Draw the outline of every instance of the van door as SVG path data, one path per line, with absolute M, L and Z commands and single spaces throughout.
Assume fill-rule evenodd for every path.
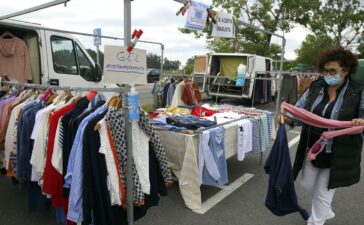
M 45 31 L 47 51 L 48 71 L 48 81 L 51 85 L 64 86 L 96 87 L 101 85 L 97 80 L 95 68 L 95 64 L 84 48 L 82 46 L 76 39 L 69 35 L 53 32 Z

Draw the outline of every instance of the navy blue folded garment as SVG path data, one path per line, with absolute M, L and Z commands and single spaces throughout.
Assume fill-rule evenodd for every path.
M 213 126 L 217 124 L 215 121 L 206 120 L 193 115 L 181 115 L 177 116 L 167 117 L 166 121 L 168 122 L 166 123 L 179 127 L 184 127 L 188 129 L 195 130 L 196 130 L 201 127 L 208 127 Z
M 265 201 L 265 205 L 274 215 L 281 216 L 295 212 L 299 212 L 305 221 L 309 218 L 307 211 L 299 206 L 295 190 L 294 183 L 292 168 L 290 159 L 289 150 L 285 126 L 284 124 L 280 124 L 274 144 L 267 160 L 264 167 L 265 171 L 269 175 L 268 192 Z

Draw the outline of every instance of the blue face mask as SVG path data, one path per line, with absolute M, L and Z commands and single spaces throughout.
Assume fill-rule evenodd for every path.
M 334 86 L 340 84 L 342 80 L 341 76 L 338 74 L 334 75 L 328 75 L 324 76 L 324 79 L 326 83 L 330 86 Z

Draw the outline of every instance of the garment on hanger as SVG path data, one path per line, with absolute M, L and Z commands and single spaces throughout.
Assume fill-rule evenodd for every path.
M 30 61 L 28 48 L 23 40 L 13 35 L 8 32 L 7 36 L 11 35 L 7 39 L 3 34 L 0 38 L 0 76 L 6 76 L 10 80 L 16 80 L 22 83 L 25 83 L 32 80 Z
M 6 131 L 4 139 L 7 147 L 5 165 L 10 175 L 19 180 L 20 187 L 28 189 L 29 207 L 32 211 L 38 211 L 47 210 L 51 205 L 56 211 L 56 218 L 57 222 L 70 225 L 79 222 L 98 225 L 109 224 L 127 224 L 126 210 L 126 160 L 127 152 L 124 115 L 119 105 L 120 100 L 110 106 L 106 103 L 104 95 L 98 94 L 90 98 L 85 97 L 69 99 L 63 92 L 59 95 L 45 92 L 36 99 L 27 96 L 28 91 L 22 91 L 18 96 L 10 94 L 0 99 L 1 108 L 0 113 L 10 121 L 0 120 L 0 131 Z M 172 177 L 164 148 L 147 115 L 140 109 L 140 119 L 138 124 L 132 132 L 135 137 L 133 159 L 133 170 L 134 174 L 132 186 L 135 198 L 135 220 L 145 215 L 149 207 L 157 205 L 159 201 L 159 197 L 167 194 L 166 186 L 172 183 Z M 95 128 L 99 122 L 103 125 L 101 131 Z M 112 192 L 109 188 L 112 183 Z M 16 141 L 11 144 L 11 139 Z

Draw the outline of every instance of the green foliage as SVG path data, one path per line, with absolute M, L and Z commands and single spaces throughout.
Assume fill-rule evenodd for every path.
M 194 65 L 194 57 L 189 58 L 186 62 L 186 64 L 183 69 L 185 71 L 183 72 L 187 74 L 191 74 L 193 73 Z
M 360 7 L 360 0 L 327 0 L 322 3 L 320 7 L 315 8 L 314 13 L 311 19 L 307 22 L 306 27 L 310 29 L 313 33 L 317 35 L 323 33 L 327 36 L 331 36 L 336 45 L 340 45 L 346 47 L 351 44 L 356 42 L 360 34 L 363 30 L 364 20 L 364 14 Z
M 302 43 L 300 47 L 296 52 L 298 56 L 296 60 L 297 63 L 301 63 L 313 66 L 316 66 L 319 54 L 322 50 L 330 46 L 334 46 L 335 45 L 335 41 L 331 38 L 325 35 L 325 34 L 314 35 L 310 34 L 312 35 L 307 35 L 305 40 Z
M 160 68 L 161 66 L 161 57 L 159 55 L 151 53 L 148 53 L 147 56 L 147 68 Z
M 363 32 L 360 39 L 359 40 L 359 45 L 357 51 L 358 49 L 358 56 L 360 59 L 364 59 L 364 32 Z
M 97 55 L 96 51 L 95 51 L 91 49 L 86 49 L 86 50 L 91 57 L 94 61 L 95 63 L 97 62 L 96 57 L 97 59 Z M 104 53 L 101 51 L 99 51 L 99 55 L 100 65 L 102 69 L 104 65 Z
M 178 70 L 181 64 L 181 62 L 177 60 L 170 60 L 167 58 L 164 59 L 164 64 L 163 66 L 164 70 L 171 70 L 173 71 Z

